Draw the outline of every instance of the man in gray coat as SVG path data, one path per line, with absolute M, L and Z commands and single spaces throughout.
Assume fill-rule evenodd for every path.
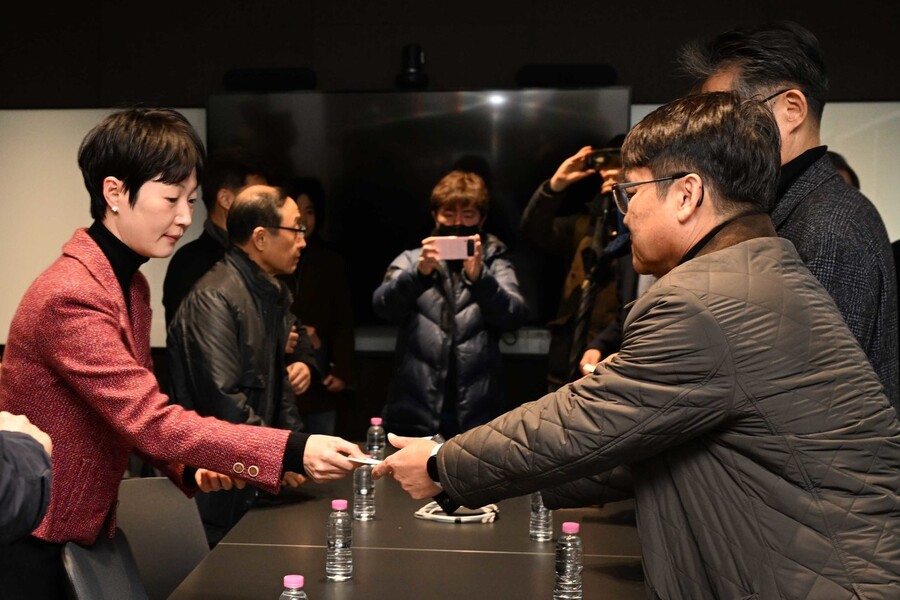
M 900 414 L 900 360 L 898 350 L 897 284 L 890 241 L 884 224 L 876 208 L 857 188 L 847 185 L 827 155 L 827 147 L 821 144 L 819 131 L 828 85 L 822 49 L 812 33 L 791 21 L 725 32 L 707 43 L 693 43 L 684 47 L 679 58 L 683 69 L 700 81 L 701 91 L 733 91 L 745 98 L 764 98 L 772 108 L 780 129 L 782 165 L 771 215 L 777 234 L 792 241 L 805 264 L 831 295 L 882 382 L 889 399 Z
M 444 493 L 452 502 L 473 507 L 540 490 L 549 508 L 585 506 L 605 501 L 629 488 L 634 495 L 646 582 L 652 598 L 699 600 L 729 598 L 896 598 L 900 583 L 900 425 L 876 375 L 828 293 L 806 267 L 791 241 L 778 237 L 767 212 L 775 197 L 780 134 L 768 103 L 717 93 L 686 97 L 659 108 L 630 131 L 622 150 L 627 182 L 616 186 L 617 203 L 631 232 L 634 266 L 639 273 L 661 277 L 628 312 L 621 350 L 599 365 L 594 373 L 438 446 L 429 440 L 391 437 L 392 444 L 402 448 L 374 470 L 377 477 L 391 474 L 416 499 Z

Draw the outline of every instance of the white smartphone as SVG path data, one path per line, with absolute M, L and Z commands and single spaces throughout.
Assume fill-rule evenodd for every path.
M 441 260 L 456 260 L 469 258 L 474 255 L 475 241 L 474 237 L 470 236 L 442 236 L 433 238 L 432 243 L 437 249 Z

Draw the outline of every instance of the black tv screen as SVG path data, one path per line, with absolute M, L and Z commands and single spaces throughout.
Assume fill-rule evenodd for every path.
M 479 165 L 491 192 L 491 205 L 485 228 L 509 245 L 522 290 L 531 307 L 530 324 L 541 325 L 554 316 L 566 264 L 558 257 L 546 256 L 521 238 L 518 221 L 532 193 L 569 156 L 585 145 L 598 147 L 629 128 L 630 88 L 609 87 L 596 89 L 432 92 L 298 92 L 267 94 L 222 94 L 210 96 L 207 112 L 207 134 L 210 153 L 238 144 L 265 158 L 275 183 L 285 183 L 295 176 L 315 176 L 322 181 L 328 198 L 321 236 L 340 250 L 347 260 L 357 326 L 380 323 L 371 308 L 371 296 L 392 259 L 403 250 L 419 246 L 433 226 L 428 203 L 432 187 L 457 164 Z M 563 210 L 572 211 L 597 192 L 600 180 L 590 177 L 570 192 Z

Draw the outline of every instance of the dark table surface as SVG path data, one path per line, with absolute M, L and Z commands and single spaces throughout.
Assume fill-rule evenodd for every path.
M 353 523 L 353 549 L 354 573 L 352 581 L 336 583 L 324 580 L 325 526 L 332 498 L 346 498 L 352 507 L 351 477 L 325 485 L 308 484 L 274 499 L 266 499 L 244 517 L 170 597 L 176 600 L 209 598 L 278 600 L 284 574 L 304 574 L 310 600 L 353 599 L 451 598 L 455 600 L 551 598 L 554 578 L 554 542 L 532 542 L 528 537 L 529 498 L 511 498 L 498 503 L 499 517 L 492 523 L 440 523 L 414 518 L 415 511 L 427 502 L 411 500 L 393 480 L 376 481 L 376 517 L 373 521 Z M 584 599 L 645 599 L 639 547 L 631 502 L 620 502 L 596 508 L 558 510 L 553 513 L 555 541 L 563 521 L 580 521 L 584 548 Z

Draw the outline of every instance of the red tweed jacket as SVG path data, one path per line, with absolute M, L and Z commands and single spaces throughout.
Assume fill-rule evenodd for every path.
M 279 490 L 288 430 L 230 424 L 170 405 L 160 390 L 152 370 L 149 335 L 151 315 L 148 283 L 139 271 L 131 282 L 131 316 L 109 261 L 83 228 L 64 245 L 62 256 L 35 280 L 22 299 L 11 325 L 0 377 L 0 408 L 25 415 L 53 439 L 51 503 L 45 517 L 33 535 L 46 541 L 92 543 L 104 527 L 113 535 L 118 485 L 126 468 L 129 454 L 135 450 L 180 485 L 184 463 L 238 476 L 270 492 Z

